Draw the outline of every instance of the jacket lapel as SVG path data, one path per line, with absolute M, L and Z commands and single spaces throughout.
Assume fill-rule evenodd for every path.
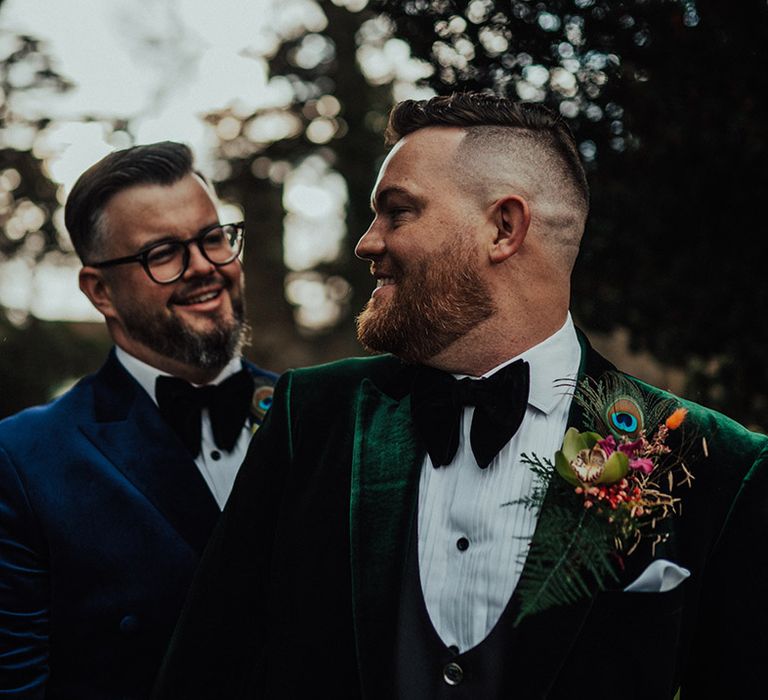
M 632 581 L 650 564 L 653 559 L 665 557 L 675 561 L 674 549 L 675 545 L 675 538 L 670 538 L 667 542 L 654 547 L 645 539 L 632 554 L 624 559 L 623 569 L 619 573 L 619 581 L 614 586 L 621 590 Z M 577 331 L 582 350 L 582 359 L 579 375 L 579 381 L 587 377 L 593 380 L 598 380 L 604 373 L 617 371 L 616 367 L 593 349 L 582 332 Z M 587 424 L 582 407 L 574 400 L 570 410 L 568 426 L 575 426 L 581 431 L 593 429 L 593 426 Z M 674 529 L 675 518 L 669 518 L 658 525 L 658 533 L 672 533 Z M 677 434 L 673 434 L 670 445 L 678 438 Z
M 525 670 L 516 681 L 515 686 L 521 697 L 544 697 L 574 645 L 592 607 L 593 598 L 589 597 L 575 605 L 554 608 L 526 618 L 520 623 L 514 651 L 514 666 Z M 577 333 L 582 352 L 578 380 L 582 381 L 585 377 L 598 378 L 605 372 L 616 368 L 594 351 L 581 331 Z M 585 429 L 583 411 L 576 401 L 572 401 L 566 427 L 576 426 L 580 431 Z M 547 515 L 548 509 L 555 499 L 550 488 L 542 506 L 539 524 Z M 530 547 L 535 547 L 539 530 L 538 526 Z M 512 600 L 513 611 L 517 608 L 518 600 Z M 520 578 L 527 576 L 525 567 Z
M 196 465 L 178 438 L 166 425 L 152 400 L 120 364 L 112 351 L 104 366 L 93 380 L 94 402 L 94 417 L 80 424 L 80 429 L 87 438 L 157 509 L 196 551 L 202 551 L 220 514 L 218 507 Z
M 382 658 L 390 658 L 395 645 L 399 596 L 407 543 L 415 507 L 420 463 L 425 453 L 412 428 L 410 395 L 394 399 L 367 379 L 362 382 L 357 394 L 352 471 L 350 526 L 354 617 L 358 659 L 363 690 L 366 697 L 382 697 L 382 683 L 388 682 L 380 674 Z

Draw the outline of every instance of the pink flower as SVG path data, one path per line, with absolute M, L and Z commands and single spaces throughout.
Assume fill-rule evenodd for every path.
M 608 435 L 607 437 L 597 442 L 597 445 L 605 452 L 606 458 L 610 456 L 616 449 L 616 443 L 615 439 L 613 435 Z
M 619 445 L 618 449 L 629 457 L 633 457 L 641 447 L 643 441 L 639 439 L 632 442 L 622 443 L 624 444 Z
M 626 455 L 631 459 L 642 446 L 643 441 L 639 439 L 632 442 L 623 442 L 617 445 L 616 441 L 613 435 L 608 435 L 605 439 L 599 440 L 596 444 L 605 451 L 606 457 L 610 457 L 613 452 L 618 451 Z
M 648 458 L 640 458 L 636 459 L 630 459 L 629 464 L 630 469 L 638 470 L 642 472 L 647 475 L 651 473 L 654 469 L 654 465 L 652 460 Z

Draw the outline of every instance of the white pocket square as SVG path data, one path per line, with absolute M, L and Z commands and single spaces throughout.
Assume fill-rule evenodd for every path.
M 683 581 L 690 576 L 690 571 L 664 559 L 659 559 L 652 562 L 634 581 L 624 588 L 625 592 L 661 593 L 669 591 L 677 587 Z

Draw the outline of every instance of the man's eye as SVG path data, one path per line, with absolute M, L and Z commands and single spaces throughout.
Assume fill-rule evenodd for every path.
M 147 260 L 149 264 L 160 264 L 172 260 L 179 250 L 178 246 L 170 245 L 163 245 L 152 249 L 147 252 Z
M 392 220 L 399 220 L 405 217 L 410 213 L 410 209 L 402 207 L 397 208 L 389 209 L 389 215 Z
M 207 233 L 203 239 L 203 243 L 206 248 L 216 247 L 225 244 L 227 240 L 222 229 L 217 229 L 208 233 Z

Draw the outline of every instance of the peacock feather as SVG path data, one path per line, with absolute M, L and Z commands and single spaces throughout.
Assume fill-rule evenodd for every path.
M 586 424 L 591 430 L 604 436 L 611 434 L 617 439 L 626 438 L 633 440 L 649 427 L 661 424 L 673 410 L 675 404 L 673 400 L 655 397 L 645 393 L 635 384 L 624 375 L 614 372 L 605 373 L 598 382 L 587 378 L 582 380 L 574 397 L 583 410 Z

